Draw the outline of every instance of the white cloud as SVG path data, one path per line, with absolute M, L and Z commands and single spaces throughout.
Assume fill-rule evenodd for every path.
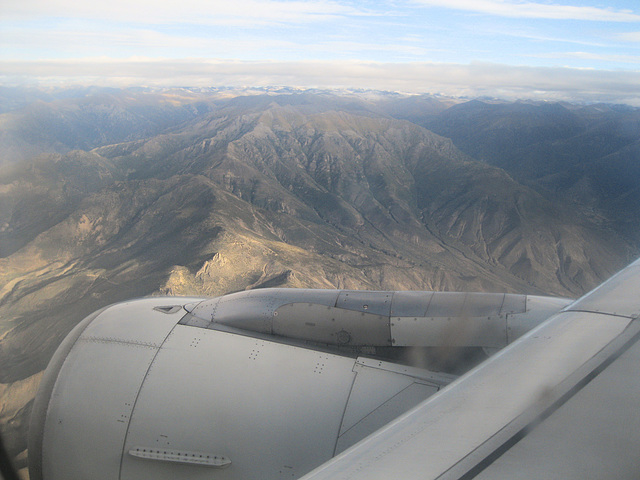
M 349 55 L 354 54 L 358 54 L 366 52 L 388 52 L 393 54 L 398 57 L 403 55 L 410 56 L 423 56 L 435 50 L 409 44 L 393 43 L 382 43 L 347 41 L 336 40 L 323 42 L 303 47 L 308 51 L 322 51 L 338 52 Z
M 295 42 L 247 35 L 240 38 L 213 38 L 205 36 L 181 35 L 173 35 L 149 29 L 126 29 L 122 30 L 117 29 L 51 29 L 34 35 L 30 30 L 10 29 L 5 30 L 6 35 L 0 38 L 0 47 L 6 50 L 19 48 L 44 50 L 51 48 L 73 51 L 77 55 L 82 55 L 82 51 L 90 52 L 126 47 L 151 53 L 170 49 L 194 52 L 202 52 L 208 50 L 232 52 L 236 54 L 244 52 L 255 52 L 259 50 L 288 49 L 299 48 L 299 44 Z
M 640 31 L 635 31 L 637 32 L 627 32 L 621 33 L 616 36 L 617 39 L 630 42 L 640 42 Z
M 533 56 L 539 58 L 573 59 L 594 60 L 605 62 L 626 63 L 634 65 L 640 65 L 640 55 L 608 54 L 600 54 L 591 52 L 575 51 L 573 52 L 558 52 L 538 54 Z
M 586 6 L 575 6 L 545 3 L 526 2 L 509 0 L 413 0 L 417 3 L 427 6 L 438 7 L 486 14 L 504 17 L 567 20 L 578 20 L 608 22 L 635 22 L 640 21 L 640 15 L 628 10 L 618 10 Z
M 36 62 L 20 61 L 0 61 L 0 70 L 4 75 L 0 80 L 7 84 L 12 79 L 37 79 L 41 82 L 74 82 L 105 85 L 220 86 L 258 86 L 281 85 L 305 87 L 323 87 L 360 88 L 473 96 L 486 95 L 504 98 L 534 98 L 552 100 L 572 100 L 599 101 L 640 104 L 640 71 L 611 71 L 540 67 L 518 67 L 494 64 L 381 63 L 352 61 L 250 62 L 196 59 L 140 59 L 118 60 L 102 59 L 56 60 Z
M 512 37 L 538 41 L 542 42 L 563 43 L 580 45 L 589 47 L 608 48 L 612 48 L 612 44 L 599 41 L 588 41 L 578 38 L 572 38 L 566 37 L 545 35 L 541 34 L 531 33 L 521 30 L 495 29 L 491 32 L 495 35 L 503 35 Z
M 135 23 L 157 24 L 184 23 L 209 25 L 242 26 L 314 22 L 331 20 L 341 16 L 368 15 L 369 13 L 335 1 L 306 0 L 183 0 L 179 2 L 168 0 L 113 0 L 96 2 L 71 0 L 23 0 L 10 2 L 2 7 L 3 20 L 27 20 L 41 18 L 68 18 L 104 20 Z

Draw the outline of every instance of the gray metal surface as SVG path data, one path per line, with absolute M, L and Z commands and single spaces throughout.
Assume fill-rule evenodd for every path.
M 340 431 L 340 436 L 352 428 L 360 421 L 387 401 L 390 395 L 394 396 L 417 381 L 427 382 L 421 379 L 406 374 L 400 373 L 395 369 L 384 368 L 388 365 L 393 365 L 386 362 L 374 361 L 370 363 L 360 362 L 355 365 L 353 370 L 356 374 L 353 390 L 350 397 L 350 403 L 344 413 Z M 433 389 L 433 393 L 443 386 L 435 383 L 428 383 Z M 380 388 L 381 383 L 385 385 L 384 389 Z M 421 398 L 427 398 L 428 394 Z
M 408 479 L 511 478 L 637 478 L 638 466 L 640 412 L 637 401 L 640 384 L 637 373 L 639 356 L 640 321 L 632 318 L 640 306 L 640 261 L 530 332 L 475 369 L 366 439 L 304 477 L 305 480 L 338 479 L 375 479 L 398 478 Z
M 388 316 L 308 303 L 291 303 L 280 307 L 274 314 L 272 333 L 283 337 L 339 345 L 382 345 L 386 346 L 391 345 L 391 336 Z
M 567 310 L 600 312 L 615 315 L 633 317 L 640 314 L 640 288 L 638 284 L 640 283 L 640 261 L 636 261 L 629 266 L 618 273 L 608 281 L 604 283 L 568 307 Z
M 424 317 L 435 292 L 403 291 L 399 291 L 394 294 L 390 315 L 396 317 Z
M 105 310 L 101 309 L 90 315 L 78 324 L 65 338 L 54 354 L 44 374 L 34 401 L 30 421 L 28 438 L 29 466 L 30 480 L 43 480 L 43 440 L 48 407 L 60 371 L 69 353 L 86 327 Z
M 463 309 L 467 295 L 465 292 L 435 292 L 431 301 L 428 309 L 424 316 L 427 317 L 459 317 L 463 315 Z M 464 315 L 469 314 L 465 310 Z
M 338 454 L 344 451 L 399 416 L 438 391 L 438 389 L 431 385 L 414 382 L 409 384 L 394 395 L 383 402 L 352 426 L 340 434 L 336 447 L 335 453 Z
M 505 294 L 502 306 L 501 305 L 500 313 L 501 315 L 516 314 L 524 313 L 526 311 L 527 297 L 526 295 L 510 294 Z
M 451 292 L 392 292 L 291 289 L 263 289 L 255 291 L 241 292 L 205 301 L 198 305 L 187 307 L 192 315 L 185 318 L 182 324 L 210 329 L 222 325 L 245 331 L 279 336 L 285 338 L 337 345 L 364 346 L 464 346 L 497 349 L 501 348 L 569 304 L 572 300 L 549 297 L 531 297 L 527 307 L 527 295 Z
M 507 343 L 511 343 L 529 331 L 554 314 L 571 304 L 574 301 L 566 298 L 561 298 L 534 296 L 530 295 L 526 296 L 526 310 L 515 313 L 510 313 L 504 314 L 505 306 L 512 310 L 519 309 L 521 306 L 520 300 L 513 297 L 521 297 L 513 295 L 505 295 L 505 303 L 500 313 L 506 317 L 507 333 Z M 519 300 L 514 303 L 513 300 Z
M 215 471 L 215 479 L 278 478 L 285 473 L 294 478 L 331 457 L 353 380 L 353 359 L 207 329 L 196 329 L 179 325 L 175 328 L 158 355 L 142 387 L 131 421 L 125 444 L 125 452 L 139 446 L 160 447 L 182 451 L 201 451 L 228 458 L 231 463 L 227 468 Z M 191 478 L 211 478 L 213 472 L 204 467 L 152 461 L 125 454 L 122 464 L 122 479 L 154 478 L 158 479 Z
M 206 452 L 197 452 L 180 450 L 163 447 L 154 446 L 152 447 L 136 447 L 129 450 L 128 454 L 138 458 L 183 464 L 203 466 L 217 468 L 225 468 L 231 465 L 231 460 L 227 457 Z
M 464 304 L 462 308 L 462 314 L 463 316 L 468 314 L 477 317 L 488 316 L 486 317 L 500 315 L 503 306 L 505 302 L 505 297 L 511 297 L 512 295 L 492 293 L 483 293 L 471 292 L 466 295 Z M 516 313 L 522 313 L 526 310 L 524 308 Z M 524 295 L 517 295 L 520 297 L 527 297 Z
M 363 312 L 388 317 L 390 313 L 394 292 L 368 291 L 341 291 L 338 298 L 335 306 L 340 309 L 351 310 L 359 312 Z
M 354 367 L 356 376 L 348 404 L 343 417 L 335 453 L 340 453 L 397 417 L 453 381 L 454 377 L 376 360 L 360 358 Z
M 640 376 L 637 369 L 640 364 L 640 343 L 636 342 L 631 348 L 548 417 L 479 474 L 476 478 L 484 480 L 507 478 L 515 480 L 536 478 L 588 479 L 615 479 L 624 480 L 640 478 L 640 414 Z
M 374 360 L 356 359 L 246 335 L 178 324 L 186 311 L 176 307 L 176 300 L 152 298 L 112 306 L 89 317 L 65 343 L 47 375 L 51 379 L 40 395 L 33 432 L 42 448 L 34 472 L 46 480 L 67 479 L 173 479 L 178 478 L 265 479 L 296 478 L 332 457 L 337 449 L 347 448 L 452 380 L 448 376 Z M 339 309 L 353 316 L 379 316 L 355 311 Z
M 508 328 L 527 330 L 569 301 L 498 294 L 486 294 L 273 289 L 243 292 L 209 300 L 153 298 L 114 305 L 87 319 L 56 356 L 35 409 L 34 444 L 43 446 L 32 470 L 46 480 L 67 479 L 211 478 L 212 474 L 223 480 L 296 478 L 363 439 L 449 382 L 451 378 L 418 369 L 372 360 L 356 359 L 309 348 L 305 341 L 343 345 L 459 345 L 502 346 L 509 338 Z M 532 389 L 513 365 L 523 366 L 527 378 L 553 386 L 591 350 L 598 351 L 630 321 L 617 316 L 605 324 L 581 312 L 564 312 L 553 325 L 531 332 L 517 351 L 510 349 L 498 355 L 503 365 L 465 386 L 462 395 L 440 392 L 426 410 L 420 407 L 381 430 L 392 434 L 392 447 L 373 435 L 373 462 L 367 450 L 355 470 L 386 478 L 396 476 L 377 463 L 395 456 L 408 461 L 406 473 L 428 471 L 410 460 L 423 448 L 414 442 L 419 440 L 438 456 L 428 467 L 436 470 L 465 449 L 478 449 L 488 431 L 506 431 L 504 420 L 529 404 L 540 388 Z M 449 411 L 461 411 L 459 421 L 477 428 L 452 442 L 443 441 L 449 428 L 442 420 Z M 486 401 L 494 386 L 509 380 L 512 397 L 498 401 Z M 474 414 L 464 413 L 474 398 L 487 408 Z M 573 351 L 565 367 L 550 364 Z M 391 312 L 424 316 L 393 316 Z M 459 329 L 472 332 L 464 338 Z
M 415 346 L 438 347 L 442 346 L 502 348 L 507 344 L 506 317 L 457 317 L 403 317 L 391 318 L 391 333 L 394 346 Z
M 565 313 L 527 335 L 476 369 L 354 447 L 309 474 L 305 479 L 384 479 L 388 478 L 421 479 L 438 478 L 451 472 L 451 478 L 457 478 L 475 465 L 475 458 L 470 457 L 490 438 L 499 443 L 498 435 L 509 435 L 512 427 L 517 431 L 524 427 L 538 414 L 541 407 L 551 400 L 550 394 L 573 373 L 618 336 L 629 323 L 628 319 L 613 316 L 604 323 L 600 315 L 591 314 Z M 450 472 L 455 467 L 461 471 Z
M 103 310 L 88 318 L 76 335 L 72 333 L 73 344 L 61 350 L 62 359 L 54 357 L 51 370 L 47 374 L 51 379 L 52 387 L 44 386 L 34 418 L 41 423 L 41 428 L 34 428 L 30 435 L 42 437 L 30 439 L 31 444 L 42 444 L 40 458 L 33 460 L 34 478 L 55 479 L 77 478 L 77 471 L 84 471 L 84 478 L 104 479 L 117 477 L 122 444 L 140 385 L 152 361 L 164 339 L 185 312 L 169 314 L 152 309 L 157 306 L 167 305 L 167 299 L 155 298 L 123 303 Z M 171 299 L 173 305 L 177 299 Z
M 122 454 L 122 447 L 139 387 L 157 351 L 154 347 L 111 342 L 80 340 L 70 353 L 53 392 L 53 397 L 64 400 L 51 402 L 48 410 L 43 442 L 43 478 L 49 480 L 78 478 L 77 472 L 81 472 L 84 478 L 100 479 L 119 478 L 119 460 Z M 109 366 L 98 366 L 95 362 L 99 360 Z
M 194 306 L 189 307 L 193 316 L 211 323 L 219 323 L 234 326 L 232 327 L 263 333 L 271 333 L 273 315 L 278 308 L 289 303 L 310 303 L 318 305 L 335 306 L 340 290 L 290 289 L 275 288 L 244 291 L 206 300 Z

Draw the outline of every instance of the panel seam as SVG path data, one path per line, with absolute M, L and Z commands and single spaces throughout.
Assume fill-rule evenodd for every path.
M 118 479 L 122 480 L 122 472 L 124 460 L 126 454 L 125 450 L 128 438 L 132 420 L 134 416 L 135 411 L 143 386 L 157 357 L 167 340 L 171 335 L 179 324 L 178 321 L 169 331 L 159 346 L 155 347 L 156 351 L 148 366 L 144 376 L 137 391 L 135 399 L 132 405 L 131 412 L 129 416 L 127 427 L 123 440 L 120 459 L 120 463 L 118 475 Z

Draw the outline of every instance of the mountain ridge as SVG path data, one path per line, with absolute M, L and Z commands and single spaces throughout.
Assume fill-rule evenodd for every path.
M 578 296 L 615 272 L 637 251 L 632 230 L 619 218 L 584 203 L 562 201 L 544 185 L 519 181 L 516 173 L 476 160 L 457 146 L 455 142 L 406 119 L 392 118 L 402 112 L 404 101 L 289 93 L 228 99 L 197 97 L 204 107 L 189 117 L 146 135 L 135 129 L 131 138 L 117 134 L 113 143 L 94 145 L 94 137 L 82 140 L 93 148 L 57 151 L 57 139 L 29 159 L 0 164 L 0 373 L 0 383 L 26 391 L 20 382 L 39 374 L 66 333 L 86 315 L 105 305 L 138 296 L 171 294 L 213 296 L 249 288 L 288 287 L 393 290 L 473 290 Z M 12 414 L 12 454 L 21 453 L 28 414 L 27 393 L 19 415 Z M 609 164 L 594 163 L 606 172 L 582 177 L 592 193 L 597 177 L 603 192 L 622 181 Z M 431 120 L 448 112 L 445 104 L 424 101 L 424 114 Z M 618 159 L 621 171 L 637 157 L 632 143 Z M 84 98 L 95 113 L 110 96 Z M 569 183 L 564 195 L 579 197 L 578 183 Z M 176 100 L 179 109 L 196 101 L 190 98 Z M 631 196 L 612 196 L 626 208 Z

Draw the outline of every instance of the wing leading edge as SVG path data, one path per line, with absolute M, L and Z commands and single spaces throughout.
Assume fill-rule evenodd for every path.
M 404 479 L 515 478 L 633 478 L 640 469 L 640 382 L 637 370 L 640 357 L 640 259 L 445 389 L 303 478 L 307 480 L 400 478 Z

